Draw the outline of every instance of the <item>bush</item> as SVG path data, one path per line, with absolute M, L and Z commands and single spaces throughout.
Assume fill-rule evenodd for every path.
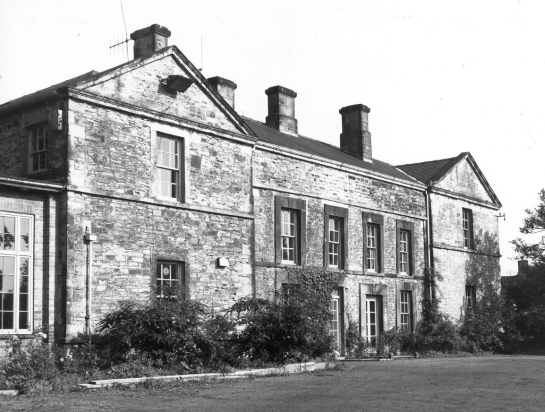
M 360 334 L 358 326 L 356 322 L 349 320 L 345 338 L 346 356 L 349 358 L 361 359 L 375 353 L 376 349 L 371 346 L 369 342 Z
M 50 344 L 44 341 L 41 333 L 35 333 L 35 338 L 24 344 L 20 338 L 13 336 L 7 343 L 8 357 L 0 362 L 0 388 L 16 389 L 23 393 L 32 393 L 37 394 L 52 391 L 59 391 L 72 390 L 75 384 L 79 382 L 80 378 L 91 378 L 98 365 L 97 358 L 95 350 L 89 351 L 88 346 L 77 348 L 68 348 Z
M 215 328 L 212 324 L 211 316 L 205 305 L 195 301 L 187 300 L 180 294 L 170 298 L 159 298 L 151 297 L 148 302 L 142 303 L 131 301 L 121 303 L 119 307 L 105 316 L 99 323 L 97 330 L 108 339 L 110 349 L 114 362 L 126 361 L 132 356 L 147 358 L 159 366 L 183 365 L 188 369 L 194 369 L 204 367 L 212 367 L 221 360 L 223 352 L 221 344 L 214 340 L 212 336 Z
M 334 349 L 333 341 L 328 332 L 328 325 L 331 319 L 328 306 L 324 304 L 323 299 L 305 289 L 294 288 L 288 293 L 278 294 L 274 300 L 270 300 L 255 298 L 242 298 L 231 307 L 230 314 L 238 330 L 236 337 L 238 356 L 242 359 L 275 363 L 290 361 L 306 361 L 313 358 L 331 355 Z

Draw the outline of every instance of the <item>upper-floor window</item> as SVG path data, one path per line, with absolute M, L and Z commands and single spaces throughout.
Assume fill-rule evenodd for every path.
M 409 269 L 409 248 L 410 232 L 406 230 L 400 230 L 399 245 L 399 250 L 400 262 L 399 271 L 402 273 L 408 273 Z
M 0 215 L 0 333 L 11 333 L 30 332 L 32 328 L 31 304 L 32 296 L 32 265 L 33 261 L 32 256 L 33 248 L 32 231 L 33 217 L 3 212 Z
M 328 258 L 329 266 L 335 267 L 339 267 L 341 248 L 341 218 L 331 217 L 329 219 L 329 243 Z
M 414 268 L 414 249 L 413 245 L 414 223 L 398 220 L 397 222 L 397 270 L 400 274 L 413 276 Z
M 473 221 L 472 210 L 463 208 L 462 211 L 462 215 L 463 237 L 463 247 L 469 249 L 473 249 Z
M 46 170 L 47 166 L 46 130 L 46 124 L 34 126 L 28 129 L 29 137 L 29 172 L 36 172 Z
M 348 255 L 347 247 L 348 241 L 347 237 L 348 227 L 348 209 L 337 206 L 325 204 L 324 209 L 324 267 L 344 269 L 347 264 Z
M 282 228 L 281 237 L 282 262 L 291 263 L 297 263 L 298 247 L 298 239 L 299 235 L 298 226 L 298 214 L 296 210 L 282 209 L 281 214 L 281 224 Z
M 277 263 L 298 264 L 304 264 L 306 244 L 306 203 L 303 199 L 290 198 L 277 195 L 275 198 L 275 251 Z
M 178 200 L 182 201 L 183 193 L 182 173 L 183 167 L 183 159 L 182 140 L 177 138 L 158 134 L 157 137 L 157 194 L 162 197 Z
M 372 273 L 379 273 L 383 271 L 383 232 L 384 218 L 380 215 L 363 212 L 363 230 L 364 238 L 363 242 L 364 250 L 364 261 L 363 263 L 365 272 Z
M 368 224 L 367 226 L 366 243 L 367 241 L 366 258 L 366 269 L 370 272 L 378 272 L 378 246 L 379 230 L 379 226 L 375 224 Z

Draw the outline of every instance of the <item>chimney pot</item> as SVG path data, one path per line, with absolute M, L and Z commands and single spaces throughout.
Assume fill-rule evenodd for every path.
M 370 112 L 370 108 L 362 104 L 353 105 L 344 107 L 338 111 L 342 116 L 342 132 L 340 136 L 340 146 L 341 150 L 366 161 L 372 162 L 372 155 L 371 134 L 368 125 L 368 115 Z
M 290 89 L 278 85 L 268 88 L 265 92 L 268 97 L 268 115 L 266 118 L 266 124 L 282 132 L 296 136 L 298 135 L 298 123 L 295 117 L 295 98 L 297 97 L 297 93 Z
M 230 80 L 217 76 L 216 77 L 212 77 L 208 79 L 208 80 L 214 88 L 224 99 L 234 110 L 235 108 L 235 91 L 237 87 L 236 83 Z
M 142 57 L 146 57 L 152 54 L 156 51 L 168 46 L 168 39 L 171 35 L 171 32 L 167 28 L 154 23 L 153 25 L 136 31 L 131 34 L 131 39 L 134 40 L 134 59 Z

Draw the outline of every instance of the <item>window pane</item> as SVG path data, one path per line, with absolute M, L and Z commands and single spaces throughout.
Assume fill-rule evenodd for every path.
M 19 329 L 24 329 L 22 330 L 29 329 L 30 329 L 28 322 L 28 312 L 20 312 L 19 315 Z
M 20 238 L 19 245 L 19 250 L 23 252 L 28 252 L 29 250 L 29 237 L 30 221 L 29 219 L 21 218 L 20 221 L 19 240 Z
M 14 329 L 13 314 L 13 312 L 3 312 L 2 315 L 2 324 L 1 328 L 4 329 Z
M 2 305 L 2 310 L 7 311 L 13 311 L 14 301 L 14 294 L 12 293 L 2 293 L 1 295 L 3 300 Z

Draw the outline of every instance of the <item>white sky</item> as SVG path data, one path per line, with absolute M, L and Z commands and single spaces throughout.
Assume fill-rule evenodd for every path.
M 238 112 L 263 122 L 267 113 L 265 89 L 278 84 L 297 91 L 296 112 L 300 134 L 338 145 L 341 128 L 340 107 L 362 102 L 371 108 L 370 126 L 373 142 L 373 157 L 396 165 L 452 157 L 463 151 L 470 151 L 503 204 L 507 219 L 499 223 L 502 255 L 514 256 L 509 241 L 516 237 L 524 215 L 523 209 L 537 206 L 537 193 L 545 184 L 542 180 L 544 138 L 545 54 L 543 50 L 545 1 L 424 1 L 420 0 L 402 1 L 284 1 L 209 1 L 125 0 L 123 4 L 128 33 L 155 23 L 165 26 L 173 32 L 168 45 L 177 45 L 198 68 L 201 64 L 201 35 L 203 40 L 203 73 L 206 77 L 221 76 L 237 82 L 236 107 Z M 0 0 L 0 104 L 91 70 L 104 70 L 126 61 L 126 53 L 110 56 L 110 40 L 125 37 L 120 1 L 112 0 Z M 502 270 L 505 275 L 513 270 L 513 264 L 503 259 Z

